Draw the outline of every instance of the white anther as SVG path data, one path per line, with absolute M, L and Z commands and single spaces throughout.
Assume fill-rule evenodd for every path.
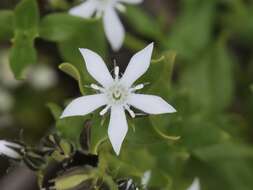
M 132 118 L 135 118 L 135 114 L 130 108 L 128 105 L 124 105 L 125 108 L 128 112 Z
M 116 6 L 117 10 L 118 10 L 123 13 L 126 12 L 126 8 L 123 4 L 119 3 L 117 3 Z
M 134 88 L 135 90 L 139 90 L 144 88 L 144 84 L 138 84 L 140 85 L 136 85 Z
M 131 92 L 133 92 L 144 88 L 145 84 L 139 84 L 130 89 Z
M 108 104 L 99 114 L 102 116 L 106 114 L 110 108 L 110 106 Z
M 115 66 L 114 71 L 115 76 L 115 80 L 118 80 L 119 78 L 119 67 L 117 66 Z
M 90 86 L 92 89 L 97 90 L 103 92 L 105 91 L 104 88 L 101 87 L 95 84 L 91 84 Z

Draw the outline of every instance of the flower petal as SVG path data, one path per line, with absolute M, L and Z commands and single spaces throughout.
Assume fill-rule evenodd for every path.
M 125 31 L 123 26 L 116 12 L 112 7 L 108 7 L 105 11 L 103 18 L 104 29 L 105 31 L 106 36 L 114 51 L 118 51 L 121 48 L 124 41 L 125 35 Z
M 119 155 L 121 147 L 128 130 L 128 127 L 125 113 L 123 107 L 119 106 L 113 106 L 111 109 L 110 119 L 108 131 L 108 135 L 111 143 L 116 154 Z
M 96 5 L 97 6 L 95 1 L 91 0 L 87 0 L 87 1 L 77 6 L 72 8 L 69 10 L 69 14 L 76 16 L 82 17 L 85 18 L 90 18 L 92 16 L 96 9 Z
M 107 102 L 106 96 L 103 94 L 95 94 L 97 95 L 92 95 L 80 97 L 74 100 L 66 107 L 61 116 L 61 118 L 73 116 L 80 116 L 88 114 L 100 107 L 106 104 Z
M 13 149 L 18 149 L 23 148 L 20 145 L 3 140 L 0 140 L 0 155 L 4 155 L 8 157 L 16 159 L 20 157 L 20 154 Z
M 143 0 L 118 0 L 121 2 L 131 4 L 139 4 L 143 2 Z
M 197 178 L 195 179 L 194 180 L 192 184 L 187 190 L 200 190 L 200 186 L 199 179 Z
M 121 80 L 122 83 L 128 87 L 129 87 L 140 77 L 146 72 L 149 67 L 151 59 L 153 48 L 153 43 L 147 46 L 147 47 L 140 51 L 132 57 L 129 63 Z
M 113 81 L 113 79 L 106 65 L 103 60 L 99 55 L 92 51 L 87 49 L 83 49 L 81 48 L 79 49 L 85 61 L 86 65 L 86 67 L 90 75 L 98 82 L 105 87 L 106 87 L 112 83 Z
M 176 112 L 176 110 L 159 96 L 150 95 L 138 94 L 132 94 L 129 96 L 128 103 L 136 108 L 141 110 L 149 114 L 156 114 L 171 113 Z

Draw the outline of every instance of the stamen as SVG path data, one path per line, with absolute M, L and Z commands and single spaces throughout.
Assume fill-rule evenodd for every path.
M 123 13 L 126 12 L 126 8 L 123 4 L 119 3 L 117 3 L 116 6 L 117 10 L 118 10 Z
M 124 107 L 128 112 L 132 118 L 135 118 L 135 114 L 130 108 L 128 105 L 124 105 Z
M 139 90 L 144 88 L 144 84 L 139 84 L 133 87 L 133 89 L 134 91 Z
M 90 87 L 95 90 L 97 90 L 101 92 L 104 92 L 105 90 L 105 89 L 95 84 L 91 84 Z
M 115 76 L 115 80 L 118 80 L 119 78 L 119 67 L 117 66 L 115 66 L 114 71 Z
M 105 114 L 106 114 L 110 107 L 108 104 L 99 114 L 102 116 Z
M 130 87 L 130 92 L 135 92 L 135 91 L 143 89 L 145 86 L 146 85 L 150 84 L 148 83 L 141 83 L 143 84 L 139 84 L 131 88 Z

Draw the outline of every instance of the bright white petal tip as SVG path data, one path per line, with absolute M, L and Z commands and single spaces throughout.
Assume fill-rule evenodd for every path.
M 20 158 L 20 154 L 16 151 L 14 150 L 17 149 L 23 148 L 18 144 L 14 143 L 3 140 L 0 140 L 0 155 L 4 155 L 8 157 L 13 158 L 15 159 Z
M 105 87 L 113 83 L 113 79 L 105 63 L 101 57 L 96 53 L 88 49 L 86 49 L 80 48 L 79 50 L 81 53 L 85 61 L 86 65 L 86 67 L 90 75 L 98 82 Z
M 100 107 L 106 104 L 106 99 L 104 94 L 95 94 L 97 95 L 93 95 L 85 96 L 81 97 L 74 100 L 66 107 L 61 116 L 61 118 L 69 117 L 74 116 L 82 116 L 90 113 Z
M 145 113 L 152 114 L 159 114 L 168 113 L 172 113 L 176 112 L 176 110 L 164 100 L 161 97 L 152 95 L 136 94 L 131 94 L 129 98 L 128 103 L 136 108 L 145 112 Z
M 85 18 L 90 18 L 94 13 L 96 9 L 96 5 L 95 1 L 91 0 L 89 0 L 77 6 L 72 8 L 69 10 L 69 14 L 74 15 L 72 16 L 77 16 Z
M 109 121 L 108 135 L 111 143 L 116 154 L 118 155 L 120 154 L 120 150 L 123 142 L 127 133 L 128 129 L 127 121 L 123 107 L 119 106 L 115 107 L 117 106 L 111 108 L 110 123 Z
M 198 178 L 195 178 L 192 184 L 187 190 L 200 190 L 200 183 Z
M 122 83 L 129 87 L 139 78 L 147 71 L 150 65 L 152 54 L 154 46 L 154 43 L 151 43 L 145 48 L 134 55 L 131 59 L 129 63 L 121 80 Z

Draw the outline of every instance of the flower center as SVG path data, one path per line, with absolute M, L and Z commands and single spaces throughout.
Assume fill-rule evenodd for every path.
M 112 87 L 111 85 L 106 91 L 106 93 L 109 103 L 109 104 L 114 105 L 124 104 L 126 101 L 129 93 L 127 89 L 116 81 L 115 81 L 113 85 L 112 83 Z

